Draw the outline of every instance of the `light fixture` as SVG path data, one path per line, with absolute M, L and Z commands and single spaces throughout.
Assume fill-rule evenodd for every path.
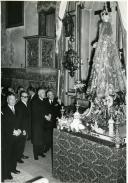
M 74 23 L 72 17 L 72 15 L 68 12 L 67 11 L 66 15 L 62 21 L 64 26 L 65 36 L 66 37 L 73 37 Z
M 75 71 L 76 70 L 78 69 L 79 65 L 79 59 L 76 52 L 71 48 L 69 50 L 65 52 L 64 60 L 63 65 L 65 68 L 65 69 L 69 70 L 70 76 L 73 77 L 74 77 Z

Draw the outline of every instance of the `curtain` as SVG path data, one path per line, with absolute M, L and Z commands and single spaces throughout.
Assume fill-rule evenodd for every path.
M 118 1 L 118 4 L 120 12 L 119 12 L 121 17 L 122 23 L 123 26 L 126 31 L 127 31 L 127 1 Z
M 127 2 L 125 1 L 118 1 L 117 8 L 118 6 L 118 10 L 117 13 L 119 21 L 117 22 L 119 22 L 118 25 L 118 33 L 120 38 L 119 39 L 119 47 L 120 49 L 123 48 L 124 59 L 125 65 L 126 67 L 127 55 Z
M 61 36 L 62 30 L 62 20 L 64 17 L 66 9 L 67 3 L 67 1 L 63 1 L 61 2 L 57 2 L 56 11 L 56 53 L 60 52 L 59 51 L 58 44 L 59 44 L 59 40 Z
M 58 98 L 60 98 L 63 102 L 64 98 L 64 71 L 62 63 L 63 62 L 64 48 L 64 43 L 63 28 L 62 19 L 64 18 L 67 4 L 67 1 L 63 1 L 61 2 L 57 2 L 56 7 L 56 59 L 58 71 L 57 93 Z

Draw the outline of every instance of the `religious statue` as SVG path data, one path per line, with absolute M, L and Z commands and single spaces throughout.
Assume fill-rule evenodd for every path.
M 108 126 L 108 122 L 110 118 L 110 117 L 114 119 L 115 122 L 117 120 L 117 116 L 119 116 L 119 120 L 121 125 L 124 125 L 126 122 L 125 106 L 125 102 L 126 82 L 125 71 L 123 71 L 118 51 L 116 44 L 113 39 L 112 32 L 112 27 L 110 21 L 110 17 L 108 12 L 106 8 L 103 12 L 102 10 L 101 16 L 102 22 L 100 23 L 99 32 L 99 37 L 98 42 L 94 43 L 93 47 L 95 47 L 95 51 L 91 73 L 87 90 L 87 95 L 89 95 L 90 100 L 92 105 L 91 105 L 90 109 L 86 110 L 83 114 L 84 117 L 85 115 L 86 121 L 89 120 L 94 122 L 97 121 L 98 125 L 101 127 Z
M 114 92 L 120 91 L 124 91 L 126 88 L 125 81 L 125 73 L 122 68 L 120 58 L 119 60 L 118 50 L 112 36 L 112 26 L 111 26 L 109 14 L 107 10 L 104 10 L 101 14 L 102 23 L 100 23 L 99 36 L 99 41 L 92 46 L 96 48 L 95 52 L 90 80 L 90 87 L 88 88 L 89 92 L 96 91 L 96 95 L 99 99 L 100 98 L 110 95 Z

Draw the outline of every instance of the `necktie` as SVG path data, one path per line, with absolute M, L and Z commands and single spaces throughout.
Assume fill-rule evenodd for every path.
M 13 106 L 12 109 L 13 114 L 15 114 L 15 110 Z

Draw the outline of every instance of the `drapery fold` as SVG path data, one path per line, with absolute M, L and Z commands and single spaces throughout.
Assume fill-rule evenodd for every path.
M 121 31 L 120 35 L 121 34 L 120 36 L 122 47 L 119 48 L 123 48 L 124 60 L 126 66 L 127 56 L 127 29 L 128 31 L 127 26 L 127 2 L 125 1 L 118 1 L 118 15 L 120 23 L 121 24 L 117 26 L 121 27 Z
M 118 5 L 120 12 L 119 13 L 121 17 L 122 23 L 123 26 L 127 33 L 127 1 L 118 1 Z
M 62 21 L 65 15 L 67 5 L 67 1 L 63 1 L 61 2 L 57 2 L 56 5 L 56 59 L 58 71 L 58 80 L 57 89 L 57 93 L 58 99 L 59 97 L 62 101 L 63 100 L 64 94 L 64 70 L 62 65 L 64 52 L 64 41 L 63 30 L 63 26 Z
M 60 43 L 58 43 L 61 36 L 62 30 L 62 25 L 63 27 L 62 22 L 62 21 L 64 17 L 66 9 L 67 3 L 67 1 L 60 1 L 62 2 L 57 2 L 56 11 L 56 53 L 60 52 L 59 51 L 58 44 Z

